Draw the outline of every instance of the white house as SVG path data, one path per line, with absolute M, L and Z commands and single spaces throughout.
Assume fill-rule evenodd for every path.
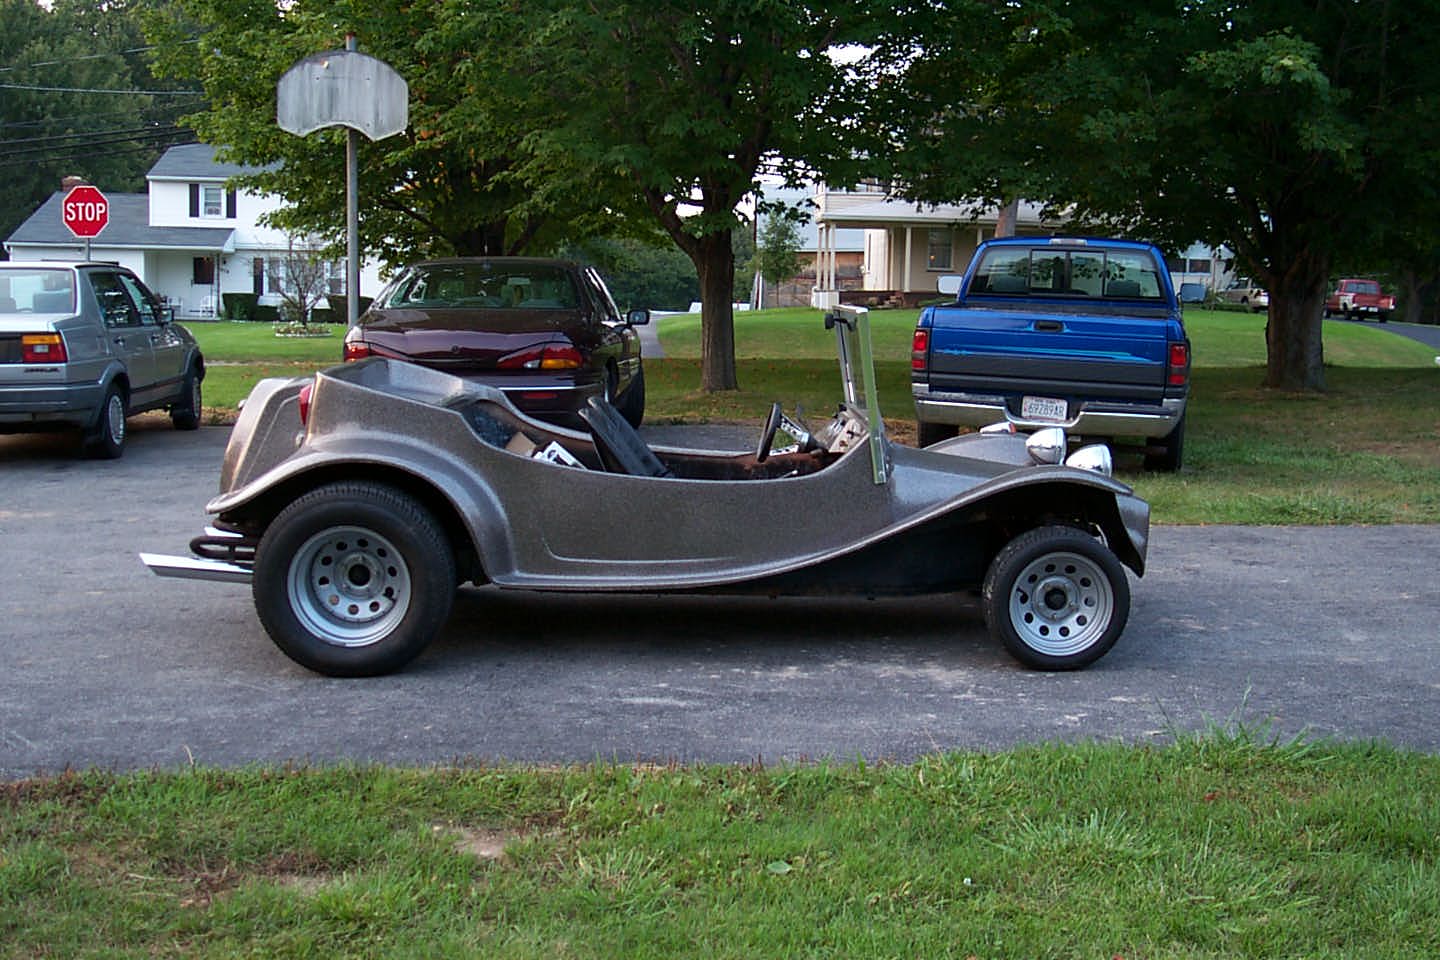
M 286 261 L 292 254 L 292 237 L 260 223 L 263 215 L 281 205 L 278 197 L 226 187 L 229 178 L 252 171 L 241 166 L 216 162 L 214 148 L 200 143 L 169 148 L 148 173 L 146 194 L 109 194 L 109 223 L 90 243 L 90 259 L 119 262 L 133 270 L 153 290 L 175 307 L 177 318 L 213 318 L 220 310 L 223 293 L 256 293 L 264 304 L 278 305 Z M 54 194 L 4 242 L 11 260 L 79 260 L 86 256 L 85 241 L 76 239 L 60 220 L 63 191 Z M 373 261 L 361 261 L 360 295 L 373 297 L 381 287 L 378 263 Z M 343 260 L 327 265 L 328 293 L 344 294 Z M 310 250 L 302 238 L 293 238 L 294 251 Z
M 886 185 L 870 182 L 845 191 L 818 184 L 813 197 L 819 240 L 819 268 L 811 304 L 825 309 L 841 301 L 842 291 L 847 302 L 913 304 L 936 296 L 939 276 L 963 272 L 979 244 L 995 235 L 1001 209 L 992 205 L 919 204 L 893 197 Z M 1202 282 L 1211 290 L 1220 289 L 1228 278 L 1223 255 L 1197 244 L 1169 260 L 1176 290 L 1182 282 Z M 846 230 L 864 230 L 862 277 L 859 291 L 839 281 L 836 267 L 842 255 L 838 239 Z M 1054 235 L 1064 232 L 1063 220 L 1044 218 L 1040 205 L 1022 201 L 1017 208 L 1013 233 L 1020 235 Z

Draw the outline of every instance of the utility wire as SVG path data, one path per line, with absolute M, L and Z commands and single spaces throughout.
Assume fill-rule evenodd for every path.
M 121 56 L 161 49 L 163 45 L 147 45 L 123 50 L 68 57 L 61 60 L 41 61 L 25 65 L 0 67 L 0 73 L 19 71 L 40 67 L 67 65 L 78 61 L 100 59 L 116 56 Z M 201 38 L 193 38 L 189 40 L 179 41 L 174 46 L 187 45 L 199 43 Z
M 123 90 L 118 89 L 63 87 L 0 83 L 0 89 L 6 89 L 32 91 L 89 94 L 137 95 L 168 96 L 202 96 L 205 91 L 195 90 L 139 90 L 135 89 Z

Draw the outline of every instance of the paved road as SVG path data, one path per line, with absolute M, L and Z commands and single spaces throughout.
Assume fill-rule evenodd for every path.
M 0 438 L 0 651 L 0 779 L 90 765 L 119 769 L 341 759 L 418 764 L 473 759 L 560 762 L 602 758 L 728 762 L 832 757 L 903 758 L 950 748 L 994 749 L 1024 741 L 1089 738 L 1142 741 L 1232 718 L 1272 722 L 1274 732 L 1383 738 L 1415 748 L 1440 751 L 1440 590 L 1435 573 L 1440 527 L 1302 528 L 1162 527 L 1154 531 L 1150 573 L 1134 584 L 1135 605 L 1128 631 L 1107 659 L 1083 673 L 1052 675 L 1023 671 L 988 640 L 974 605 L 956 596 L 903 602 L 559 597 L 465 589 L 445 636 L 403 675 L 364 681 L 331 680 L 300 670 L 274 648 L 257 625 L 245 587 L 156 579 L 135 560 L 136 549 L 180 552 L 202 523 L 227 431 L 217 427 L 190 434 L 141 427 L 121 462 L 82 462 L 56 438 Z

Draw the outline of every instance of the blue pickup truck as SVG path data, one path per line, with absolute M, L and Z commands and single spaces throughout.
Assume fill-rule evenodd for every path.
M 1153 245 L 1116 239 L 1015 237 L 981 243 L 965 274 L 940 288 L 957 294 L 954 302 L 927 307 L 920 314 L 912 345 L 912 383 L 920 444 L 924 447 L 954 435 L 958 428 L 1009 422 L 1026 429 L 1060 425 L 1069 436 L 1102 439 L 1139 438 L 1145 442 L 1147 468 L 1174 471 L 1181 466 L 1190 375 L 1190 345 L 1163 255 Z

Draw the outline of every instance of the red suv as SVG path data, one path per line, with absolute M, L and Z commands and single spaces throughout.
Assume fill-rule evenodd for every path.
M 1341 279 L 1325 303 L 1324 314 L 1326 318 L 1338 314 L 1349 320 L 1363 319 L 1368 316 L 1376 318 L 1380 323 L 1387 322 L 1394 309 L 1395 297 L 1384 293 L 1378 281 L 1367 279 Z

